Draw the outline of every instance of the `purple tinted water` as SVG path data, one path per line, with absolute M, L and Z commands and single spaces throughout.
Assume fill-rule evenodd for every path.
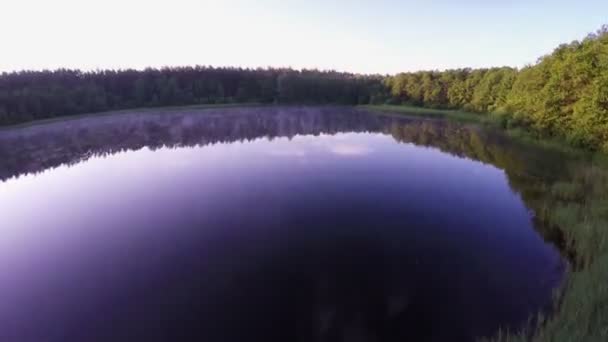
M 396 138 L 395 130 L 417 134 L 438 124 L 440 133 L 422 137 L 444 142 L 470 128 L 437 122 L 381 117 L 346 108 L 260 108 L 170 113 L 136 113 L 75 120 L 0 132 L 0 176 L 0 341 L 160 341 L 191 340 L 214 341 L 272 340 L 281 341 L 467 341 L 494 333 L 501 326 L 517 327 L 550 303 L 552 290 L 559 284 L 564 266 L 557 250 L 541 238 L 520 195 L 512 189 L 504 170 L 459 155 L 458 151 L 421 146 Z

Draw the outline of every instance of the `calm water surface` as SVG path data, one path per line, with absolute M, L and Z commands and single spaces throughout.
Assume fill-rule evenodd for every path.
M 552 289 L 559 285 L 565 266 L 557 250 L 534 229 L 532 210 L 524 203 L 528 181 L 537 177 L 508 140 L 474 127 L 435 121 L 379 116 L 348 108 L 261 108 L 199 111 L 147 112 L 95 117 L 0 131 L 0 341 L 407 341 L 469 341 L 495 333 L 499 326 L 520 327 L 530 315 L 550 305 Z

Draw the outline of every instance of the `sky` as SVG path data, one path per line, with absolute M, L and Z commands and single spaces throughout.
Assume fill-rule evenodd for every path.
M 0 71 L 31 69 L 79 68 L 84 70 L 199 65 L 255 67 L 284 67 L 329 69 L 352 72 L 390 74 L 407 71 L 469 67 L 511 66 L 520 67 L 534 62 L 560 44 L 583 38 L 608 22 L 608 0 L 602 0 L 484 0 L 376 0 L 372 1 L 352 0 L 107 0 L 0 0 Z

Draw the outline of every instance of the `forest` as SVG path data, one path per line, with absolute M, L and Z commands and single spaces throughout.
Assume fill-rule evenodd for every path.
M 484 69 L 465 69 L 440 71 L 425 71 L 399 74 L 385 79 L 384 83 L 390 90 L 392 96 L 389 101 L 434 108 L 455 109 L 481 113 L 489 113 L 503 119 L 506 126 L 525 126 L 542 135 L 560 136 L 568 140 L 572 144 L 597 150 L 602 149 L 608 152 L 608 25 L 580 40 L 560 45 L 550 54 L 539 58 L 535 64 L 519 69 L 504 67 Z
M 67 70 L 23 71 L 0 74 L 0 125 L 15 124 L 39 119 L 129 108 L 208 104 L 247 103 L 320 104 L 358 105 L 363 104 L 404 104 L 445 109 L 460 109 L 499 117 L 505 126 L 523 126 L 542 136 L 560 136 L 574 145 L 596 150 L 608 151 L 608 25 L 581 40 L 560 45 L 552 53 L 542 57 L 535 63 L 522 68 L 502 67 L 483 69 L 464 69 L 402 73 L 393 76 L 352 74 L 333 71 L 297 70 L 282 68 L 251 69 L 233 68 L 217 68 L 205 66 L 136 70 L 105 70 L 91 71 Z
M 131 108 L 208 104 L 249 103 L 278 103 L 319 104 L 329 103 L 351 105 L 383 101 L 373 98 L 382 92 L 382 77 L 313 70 L 218 68 L 201 66 L 155 69 L 149 68 L 142 71 L 132 70 L 110 70 L 85 72 L 77 70 L 27 71 L 4 73 L 0 76 L 0 124 L 12 124 L 53 117 Z

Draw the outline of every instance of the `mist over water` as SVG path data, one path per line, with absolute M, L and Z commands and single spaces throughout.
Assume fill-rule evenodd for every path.
M 473 341 L 476 337 L 492 335 L 500 327 L 521 327 L 532 314 L 550 307 L 552 291 L 562 279 L 564 263 L 555 246 L 545 241 L 533 225 L 533 212 L 526 204 L 531 183 L 554 162 L 548 158 L 533 164 L 523 159 L 528 153 L 501 135 L 474 127 L 444 122 L 374 115 L 361 110 L 337 107 L 263 107 L 247 109 L 149 111 L 94 117 L 0 131 L 0 273 L 0 339 L 4 341 L 62 341 L 199 340 L 212 341 L 274 340 L 289 341 Z

